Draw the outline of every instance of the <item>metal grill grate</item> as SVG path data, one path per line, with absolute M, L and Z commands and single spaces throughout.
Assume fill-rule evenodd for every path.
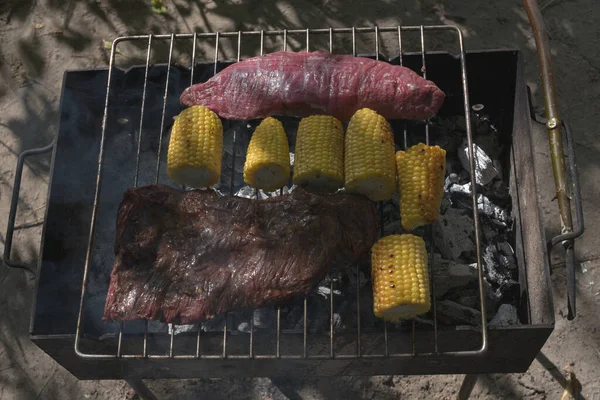
M 475 176 L 466 66 L 462 35 L 458 28 L 450 26 L 414 26 L 376 27 L 278 30 L 274 31 L 254 31 L 130 36 L 117 38 L 113 43 L 109 63 L 107 88 L 102 125 L 94 199 L 85 262 L 75 343 L 75 351 L 78 356 L 90 359 L 137 358 L 230 359 L 309 359 L 358 358 L 449 356 L 471 356 L 485 353 L 488 347 L 487 318 L 480 248 L 481 241 L 477 205 L 476 185 L 472 184 L 473 219 L 474 223 L 481 319 L 481 347 L 476 350 L 439 352 L 436 310 L 435 281 L 431 272 L 435 269 L 433 253 L 433 229 L 431 225 L 427 227 L 425 238 L 429 251 L 433 320 L 433 348 L 424 352 L 417 352 L 416 323 L 412 320 L 411 339 L 411 351 L 398 353 L 389 351 L 388 336 L 388 324 L 384 323 L 382 332 L 384 347 L 382 353 L 364 353 L 361 344 L 361 333 L 359 283 L 357 279 L 356 295 L 358 316 L 354 354 L 335 354 L 334 295 L 330 295 L 329 349 L 319 354 L 309 354 L 307 347 L 309 333 L 307 321 L 307 298 L 304 299 L 303 317 L 302 350 L 299 355 L 283 353 L 282 349 L 281 308 L 277 307 L 275 354 L 255 354 L 255 335 L 254 318 L 250 318 L 249 345 L 248 354 L 228 354 L 228 325 L 226 317 L 220 354 L 204 354 L 201 350 L 202 337 L 200 325 L 197 326 L 195 353 L 185 354 L 173 354 L 176 343 L 175 331 L 171 325 L 168 351 L 164 354 L 148 354 L 148 321 L 144 322 L 142 353 L 128 354 L 123 353 L 124 322 L 120 322 L 116 352 L 104 354 L 82 350 L 84 307 L 96 227 L 103 170 L 106 130 L 112 89 L 111 80 L 115 67 L 115 57 L 119 43 L 147 41 L 147 49 L 136 156 L 134 186 L 138 186 L 146 92 L 153 42 L 158 41 L 169 41 L 168 61 L 154 182 L 158 184 L 165 122 L 165 115 L 175 41 L 192 41 L 191 74 L 190 84 L 194 83 L 194 70 L 196 62 L 198 40 L 214 41 L 214 75 L 219 61 L 219 43 L 222 38 L 237 38 L 237 54 L 236 61 L 240 61 L 243 38 L 260 37 L 260 55 L 264 54 L 265 37 L 281 37 L 283 41 L 283 51 L 287 50 L 288 36 L 305 37 L 306 50 L 311 51 L 310 40 L 312 35 L 329 36 L 329 51 L 333 52 L 334 36 L 351 36 L 353 56 L 357 55 L 357 34 L 374 34 L 375 56 L 379 60 L 379 34 L 384 33 L 397 34 L 399 65 L 403 64 L 403 32 L 417 32 L 420 36 L 421 73 L 426 79 L 426 33 L 436 31 L 455 35 L 460 52 L 461 75 L 455 78 L 461 80 L 464 103 L 464 113 L 470 161 L 470 176 Z M 410 137 L 405 124 L 403 134 L 403 148 L 409 148 Z M 234 130 L 233 143 L 232 171 L 235 172 L 236 134 Z M 429 121 L 425 125 L 425 137 L 428 145 L 430 141 Z M 383 203 L 379 203 L 380 218 L 383 218 Z M 231 178 L 230 195 L 233 195 L 233 172 Z M 330 291 L 334 292 L 334 281 L 330 278 Z M 381 223 L 381 236 L 384 231 Z

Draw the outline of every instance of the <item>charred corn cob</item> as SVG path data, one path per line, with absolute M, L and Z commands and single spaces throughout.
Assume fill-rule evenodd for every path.
M 176 118 L 171 133 L 167 158 L 167 173 L 170 179 L 177 183 L 196 188 L 207 187 L 216 184 L 219 180 L 221 169 L 221 162 L 223 143 L 223 130 L 221 120 L 214 112 L 203 106 L 192 106 L 181 112 Z
M 400 195 L 400 207 L 402 224 L 405 229 L 410 230 L 433 222 L 438 218 L 442 199 L 446 164 L 445 159 L 446 151 L 438 146 L 430 146 L 420 143 L 404 151 L 396 152 L 396 159 L 398 178 L 398 187 Z
M 293 179 L 294 184 L 304 186 L 309 190 L 327 192 L 332 192 L 342 187 L 344 183 L 344 140 L 342 124 L 339 120 L 331 116 L 321 115 L 314 115 L 301 120 L 298 129 L 295 147 L 295 159 Z
M 390 235 L 379 240 L 372 248 L 372 280 L 374 300 L 374 312 L 376 316 L 385 320 L 396 322 L 403 319 L 411 319 L 430 310 L 430 297 L 426 247 L 424 241 L 420 237 L 409 234 L 401 235 Z
M 387 200 L 391 198 L 396 188 L 395 160 L 394 156 L 395 150 L 393 137 L 389 123 L 374 111 L 364 108 L 359 110 L 352 116 L 347 129 L 345 141 L 345 186 L 347 191 L 351 193 L 360 193 L 375 201 Z
M 288 140 L 283 126 L 279 120 L 269 117 L 262 121 L 253 134 L 249 144 L 243 173 L 245 182 L 255 188 L 267 191 L 274 191 L 282 187 L 289 181 L 290 171 L 290 160 Z

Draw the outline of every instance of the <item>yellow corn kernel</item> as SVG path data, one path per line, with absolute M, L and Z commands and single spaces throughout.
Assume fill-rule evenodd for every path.
M 268 117 L 262 121 L 253 134 L 249 144 L 243 173 L 245 182 L 255 188 L 267 191 L 274 191 L 282 187 L 289 181 L 290 173 L 290 160 L 288 140 L 283 126 L 280 121 L 272 117 Z
M 359 110 L 352 116 L 347 129 L 345 141 L 345 188 L 350 193 L 360 193 L 375 201 L 381 201 L 391 199 L 396 187 L 395 154 L 394 140 L 389 123 L 374 111 L 364 108 Z
M 389 321 L 395 322 L 406 319 L 411 319 L 430 310 L 430 298 L 428 268 L 426 247 L 422 238 L 409 234 L 401 235 L 391 235 L 380 239 L 372 248 L 372 279 L 374 303 L 374 312 L 377 317 Z
M 334 117 L 325 115 L 314 115 L 301 120 L 298 128 L 295 147 L 295 160 L 293 178 L 293 183 L 312 191 L 323 192 L 333 192 L 340 188 L 344 185 L 344 137 L 342 123 Z
M 404 151 L 396 152 L 396 159 L 398 179 L 398 187 L 400 195 L 400 208 L 402 224 L 405 229 L 412 230 L 420 226 L 432 223 L 438 218 L 444 191 L 444 182 L 446 166 L 446 151 L 438 146 L 431 146 L 420 143 Z
M 208 187 L 218 183 L 221 171 L 221 161 L 223 145 L 223 130 L 221 120 L 214 112 L 203 106 L 198 105 L 187 108 L 176 117 L 171 133 L 168 150 L 167 161 L 167 173 L 170 179 L 179 184 L 197 188 Z

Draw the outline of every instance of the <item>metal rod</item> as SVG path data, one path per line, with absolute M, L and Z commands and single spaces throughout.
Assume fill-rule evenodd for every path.
M 461 69 L 461 75 L 463 90 L 463 100 L 468 147 L 469 165 L 469 172 L 471 177 L 472 187 L 472 201 L 475 237 L 476 259 L 478 270 L 478 285 L 480 300 L 482 339 L 481 348 L 474 353 L 479 354 L 486 352 L 488 347 L 487 316 L 486 303 L 481 252 L 481 233 L 479 219 L 479 215 L 477 211 L 477 191 L 475 181 L 475 164 L 473 146 L 473 141 L 471 127 L 471 120 L 470 107 L 468 93 L 468 84 L 466 64 L 466 56 L 464 46 L 462 33 L 460 29 L 455 28 L 458 37 L 460 53 Z
M 262 56 L 264 53 L 264 30 L 261 30 L 260 43 L 260 55 Z
M 144 358 L 147 357 L 147 345 L 148 327 L 148 321 L 146 318 L 144 321 L 144 330 L 143 349 L 143 356 Z
M 276 358 L 280 359 L 281 355 L 280 351 L 281 349 L 281 306 L 277 306 L 276 329 Z M 283 51 L 287 51 L 287 30 L 283 30 Z M 284 194 L 283 193 L 283 189 L 281 187 L 280 191 L 280 195 Z M 261 33 L 264 35 L 264 32 Z M 262 46 L 261 51 L 262 53 Z M 306 298 L 305 301 L 306 303 Z
M 573 226 L 569 197 L 566 187 L 566 176 L 564 158 L 563 141 L 561 131 L 561 127 L 554 86 L 550 47 L 542 15 L 536 0 L 523 0 L 527 12 L 538 52 L 538 60 L 540 69 L 546 112 L 547 125 L 552 164 L 555 181 L 556 197 L 558 201 L 561 223 L 561 233 L 572 232 Z M 573 247 L 573 239 L 565 242 L 565 247 Z
M 219 36 L 220 38 L 219 32 L 217 32 L 215 38 L 215 47 L 214 60 L 214 64 L 213 75 L 216 75 L 217 73 L 218 54 L 219 48 Z
M 197 332 L 196 349 L 196 353 L 195 357 L 198 358 L 200 358 L 201 354 L 200 355 L 201 339 L 201 326 L 199 323 L 197 326 Z
M 412 354 L 415 355 L 416 355 L 416 323 L 414 318 L 412 321 L 411 334 Z
M 334 318 L 334 277 L 333 270 L 330 270 L 329 274 L 330 276 L 330 357 L 334 358 L 335 354 L 334 349 L 334 327 L 335 323 Z M 330 27 L 329 42 L 329 52 L 333 54 L 333 31 Z
M 162 113 L 160 130 L 158 147 L 157 154 L 157 162 L 155 178 L 155 184 L 158 184 L 159 179 L 161 151 L 162 149 L 162 142 L 164 131 L 164 125 L 169 84 L 170 73 L 171 69 L 172 57 L 174 42 L 174 33 L 173 35 L 170 44 L 168 62 L 166 79 L 165 88 L 163 99 L 163 106 Z
M 576 223 L 576 227 L 570 232 L 561 234 L 556 236 L 551 239 L 551 246 L 553 247 L 559 243 L 570 239 L 574 239 L 582 235 L 585 229 L 581 194 L 580 184 L 575 157 L 574 142 L 570 126 L 567 122 L 563 120 L 562 123 L 567 141 L 567 150 L 569 169 L 569 174 L 571 178 L 573 186 L 573 193 L 575 200 L 575 206 L 577 218 Z
M 375 26 L 374 35 L 375 33 L 375 52 L 376 60 L 379 60 L 379 30 L 377 26 Z
M 230 182 L 230 195 L 233 195 L 233 189 L 235 166 L 236 140 L 235 129 L 233 133 L 232 156 L 232 170 Z M 223 331 L 222 354 L 222 358 L 227 358 L 227 342 L 228 320 L 229 313 L 225 313 L 224 317 L 225 321 Z M 215 45 L 214 62 L 213 75 L 217 74 L 218 55 L 219 49 L 219 41 L 220 35 L 217 31 L 215 38 Z M 240 33 L 238 30 L 237 35 L 239 40 Z
M 228 320 L 228 313 L 226 313 L 225 316 L 225 321 L 223 331 L 223 337 L 222 354 L 222 358 L 227 358 L 227 340 Z
M 308 327 L 307 320 L 308 322 L 307 315 L 307 298 L 305 295 L 303 306 L 303 357 L 307 359 L 307 345 Z M 310 51 L 309 30 L 310 29 L 306 29 L 306 51 L 308 52 Z
M 356 57 L 357 53 L 356 48 L 356 28 L 354 27 L 352 27 L 352 55 Z
M 356 269 L 357 279 L 356 288 L 357 304 L 356 302 L 357 314 L 357 356 L 360 357 L 362 353 L 361 348 L 361 325 L 360 302 L 360 267 L 357 262 Z
M 389 356 L 388 340 L 388 336 L 387 321 L 384 320 L 384 355 L 385 357 Z
M 307 358 L 307 337 L 308 333 L 307 318 L 307 299 L 305 296 L 304 300 L 303 309 L 303 358 Z
M 281 308 L 279 305 L 277 308 L 276 333 L 276 357 L 279 358 L 281 357 L 280 350 L 280 344 L 281 324 Z
M 330 273 L 330 357 L 334 359 L 334 303 L 334 290 L 333 275 L 332 277 Z
M 403 67 L 403 60 L 402 41 L 402 36 L 401 32 L 402 32 L 401 26 L 398 26 L 397 29 L 398 36 L 399 54 L 399 65 Z M 408 142 L 407 125 L 405 120 L 403 123 L 403 141 L 404 149 L 408 149 Z
M 74 346 L 74 350 L 76 354 L 83 357 L 94 358 L 111 357 L 111 355 L 85 354 L 79 350 L 81 334 L 81 328 L 83 317 L 84 302 L 88 277 L 89 266 L 91 261 L 92 246 L 94 238 L 99 199 L 101 190 L 101 183 L 103 168 L 102 168 L 104 153 L 107 121 L 108 119 L 108 108 L 111 90 L 112 75 L 114 64 L 116 51 L 116 47 L 119 42 L 118 38 L 112 44 L 109 62 L 109 67 L 107 81 L 107 88 L 105 100 L 104 111 L 101 127 L 101 135 L 96 178 L 94 200 L 90 224 L 90 231 L 87 244 L 82 285 L 80 302 Z
M 438 353 L 438 336 L 437 315 L 437 311 L 435 291 L 434 266 L 433 231 L 432 225 L 428 225 L 426 231 L 430 245 L 430 248 L 428 253 L 429 263 L 429 271 L 431 291 L 431 298 L 433 315 L 434 335 L 434 352 Z M 421 26 L 420 34 L 421 44 L 422 70 L 423 78 L 427 79 L 426 57 L 425 46 L 425 42 L 423 26 Z M 429 120 L 427 120 L 425 126 L 426 145 L 430 145 Z
M 284 29 L 280 30 L 264 30 L 264 36 L 281 36 L 285 30 L 290 35 L 306 35 L 306 29 Z M 457 28 L 451 25 L 428 25 L 423 27 L 425 31 L 442 30 L 450 30 L 455 31 Z M 143 35 L 133 35 L 118 37 L 116 41 L 144 40 L 149 36 L 145 34 Z M 206 39 L 216 38 L 217 32 L 211 32 L 209 33 L 197 33 L 197 38 Z M 372 33 L 376 29 L 373 27 L 354 27 L 357 33 Z M 310 29 L 311 34 L 323 35 L 329 33 L 329 28 L 321 28 L 317 29 Z M 392 26 L 378 27 L 379 32 L 397 32 L 397 25 Z M 237 37 L 238 31 L 231 31 L 229 32 L 218 32 L 221 38 Z M 333 28 L 333 32 L 337 34 L 351 33 L 353 28 Z M 417 25 L 413 26 L 402 26 L 401 31 L 420 31 L 420 26 Z M 243 31 L 242 36 L 260 36 L 260 29 L 253 31 Z M 153 36 L 155 40 L 163 40 L 171 38 L 171 34 L 158 34 Z M 193 38 L 193 34 L 181 34 L 175 34 L 175 39 L 189 39 Z
M 123 324 L 124 324 L 122 321 L 120 322 L 119 323 L 118 344 L 117 347 L 117 357 L 121 357 L 122 351 L 122 340 Z
M 254 343 L 254 322 L 256 310 L 253 310 L 252 315 L 250 319 L 250 326 L 249 349 L 249 357 L 252 358 L 254 357 L 254 351 L 253 347 Z M 264 53 L 264 30 L 261 30 L 260 41 L 260 55 L 262 56 Z M 240 59 L 241 47 L 241 31 L 238 36 L 238 52 L 237 57 L 238 63 Z M 258 188 L 255 192 L 258 198 Z M 234 172 L 232 171 L 232 177 Z M 233 152 L 235 153 L 235 148 Z
M 144 80 L 143 86 L 141 106 L 140 113 L 140 121 L 138 135 L 138 140 L 136 157 L 136 161 L 134 183 L 134 187 L 138 187 L 139 171 L 140 160 L 142 137 L 143 125 L 145 105 L 146 91 L 147 87 L 148 75 L 151 53 L 152 35 L 149 35 L 148 40 L 147 56 L 146 60 Z
M 192 56 L 191 65 L 190 86 L 194 84 L 194 72 L 196 56 L 197 42 L 197 33 L 195 32 L 194 31 L 193 40 Z
M 402 40 L 402 36 L 401 31 L 402 31 L 401 26 L 398 26 L 397 28 L 398 36 L 399 54 L 399 65 L 402 66 L 403 64 Z
M 173 358 L 174 354 L 173 346 L 174 344 L 174 324 L 170 323 L 169 322 L 170 336 L 169 355 L 170 358 Z
M 53 140 L 49 145 L 39 148 L 35 148 L 23 151 L 19 154 L 16 168 L 14 176 L 14 180 L 7 226 L 3 256 L 3 261 L 7 267 L 24 270 L 36 276 L 36 272 L 26 263 L 10 259 L 14 232 L 15 228 L 16 214 L 19 201 L 19 196 L 22 178 L 22 173 L 25 161 L 27 157 L 46 153 L 54 148 L 55 140 Z
M 306 29 L 306 50 L 307 52 L 311 50 L 309 50 L 310 36 L 310 30 L 308 29 Z

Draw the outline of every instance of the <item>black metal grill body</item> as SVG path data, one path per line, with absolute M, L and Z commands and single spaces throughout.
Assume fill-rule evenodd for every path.
M 141 321 L 127 324 L 121 341 L 117 324 L 105 324 L 101 319 L 112 259 L 111 241 L 114 236 L 114 216 L 123 191 L 132 185 L 133 175 L 125 172 L 135 169 L 136 133 L 140 119 L 140 99 L 146 71 L 144 66 L 123 71 L 113 67 L 112 84 L 116 94 L 107 118 L 103 184 L 96 228 L 96 244 L 90 262 L 93 278 L 87 291 L 82 321 L 79 349 L 90 354 L 135 354 L 144 352 L 147 357 L 81 358 L 73 349 L 76 333 L 89 226 L 93 207 L 108 69 L 67 71 L 64 76 L 58 136 L 53 154 L 47 216 L 44 227 L 38 285 L 30 332 L 32 340 L 58 362 L 80 379 L 159 378 L 189 378 L 207 376 L 348 375 L 478 373 L 504 373 L 525 371 L 550 335 L 554 322 L 545 240 L 539 216 L 531 138 L 529 106 L 520 52 L 512 50 L 467 52 L 466 62 L 471 104 L 484 104 L 487 112 L 502 128 L 505 151 L 503 173 L 509 176 L 515 221 L 513 244 L 517 255 L 521 292 L 520 317 L 522 325 L 488 328 L 488 349 L 479 353 L 482 337 L 480 330 L 471 326 L 438 327 L 436 338 L 431 330 L 420 331 L 413 342 L 410 331 L 389 331 L 367 330 L 361 332 L 360 356 L 355 353 L 355 332 L 336 332 L 334 340 L 327 334 L 311 333 L 307 338 L 306 357 L 302 356 L 302 333 L 288 332 L 277 345 L 274 332 L 253 331 L 253 356 L 249 357 L 248 334 L 228 334 L 226 358 L 221 354 L 223 334 L 203 333 L 201 344 L 196 333 L 169 335 L 163 326 L 149 332 L 143 346 L 140 338 L 147 329 Z M 141 164 L 151 162 L 143 154 L 157 151 L 163 118 L 169 119 L 180 111 L 179 94 L 190 82 L 190 69 L 171 65 L 166 88 L 167 65 L 155 65 L 148 69 Z M 427 76 L 447 93 L 448 97 L 440 116 L 463 115 L 459 59 L 446 53 L 427 52 Z M 195 65 L 196 79 L 205 80 L 214 73 L 213 63 Z M 415 70 L 421 67 L 422 54 L 403 54 L 403 64 Z M 153 183 L 154 168 L 141 169 L 138 184 Z M 399 357 L 369 356 L 383 351 L 406 355 Z M 330 339 L 336 348 L 334 357 L 329 356 Z M 403 132 L 393 123 L 397 142 Z M 286 354 L 300 354 L 283 359 L 276 356 Z M 222 69 L 228 63 L 218 63 L 217 68 Z

